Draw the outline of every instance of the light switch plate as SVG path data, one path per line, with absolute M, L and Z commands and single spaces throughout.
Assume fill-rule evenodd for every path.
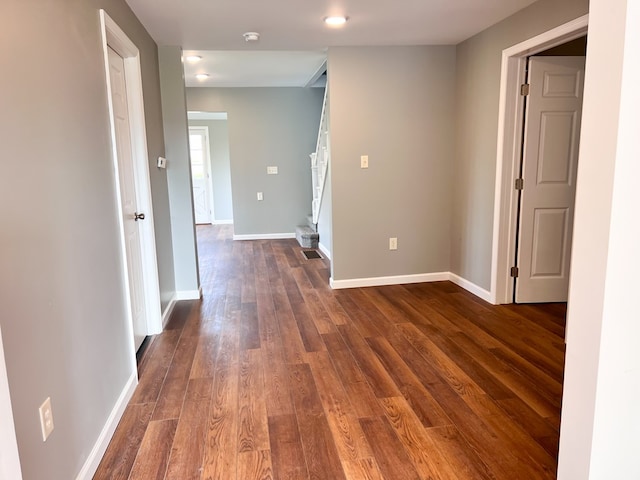
M 259 201 L 263 201 L 263 192 L 257 192 L 257 200 Z

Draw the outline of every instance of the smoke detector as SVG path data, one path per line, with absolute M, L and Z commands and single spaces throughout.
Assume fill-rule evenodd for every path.
M 259 40 L 260 36 L 260 34 L 256 32 L 247 32 L 243 34 L 243 36 L 246 42 L 255 42 Z

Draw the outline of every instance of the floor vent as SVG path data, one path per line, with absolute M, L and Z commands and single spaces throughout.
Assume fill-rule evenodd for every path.
M 311 259 L 320 259 L 323 257 L 315 250 L 303 250 L 302 252 L 306 259 L 310 260 Z

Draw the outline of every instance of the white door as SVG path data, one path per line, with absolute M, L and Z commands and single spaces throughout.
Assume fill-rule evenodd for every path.
M 209 152 L 208 131 L 207 127 L 189 127 L 190 153 L 194 211 L 196 224 L 211 224 L 213 216 L 212 213 L 211 185 Z
M 577 166 L 583 93 L 585 57 L 531 57 L 529 64 L 529 77 L 530 91 L 527 99 L 522 176 L 524 182 L 521 199 L 517 265 L 519 269 L 516 281 L 515 300 L 519 303 L 550 302 L 567 302 Z
M 112 103 L 115 127 L 116 148 L 120 197 L 122 209 L 125 240 L 125 253 L 126 257 L 134 337 L 135 349 L 139 348 L 147 333 L 144 288 L 142 273 L 142 252 L 139 228 L 138 224 L 144 220 L 144 213 L 137 210 L 136 190 L 129 114 L 127 104 L 126 84 L 123 58 L 109 47 L 108 52 Z

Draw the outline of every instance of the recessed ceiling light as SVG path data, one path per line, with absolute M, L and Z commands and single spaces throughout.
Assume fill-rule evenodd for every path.
M 201 60 L 202 60 L 202 56 L 196 55 L 190 55 L 185 57 L 186 60 L 191 63 L 195 63 Z
M 333 26 L 339 26 L 343 25 L 347 22 L 348 18 L 349 17 L 341 16 L 332 16 L 324 18 L 324 22 L 328 25 Z
M 254 42 L 259 40 L 260 36 L 261 35 L 257 32 L 247 32 L 243 34 L 245 41 L 250 42 Z
M 210 75 L 205 73 L 199 73 L 201 74 L 196 74 L 196 78 L 199 80 L 204 80 L 208 78 L 209 78 Z

